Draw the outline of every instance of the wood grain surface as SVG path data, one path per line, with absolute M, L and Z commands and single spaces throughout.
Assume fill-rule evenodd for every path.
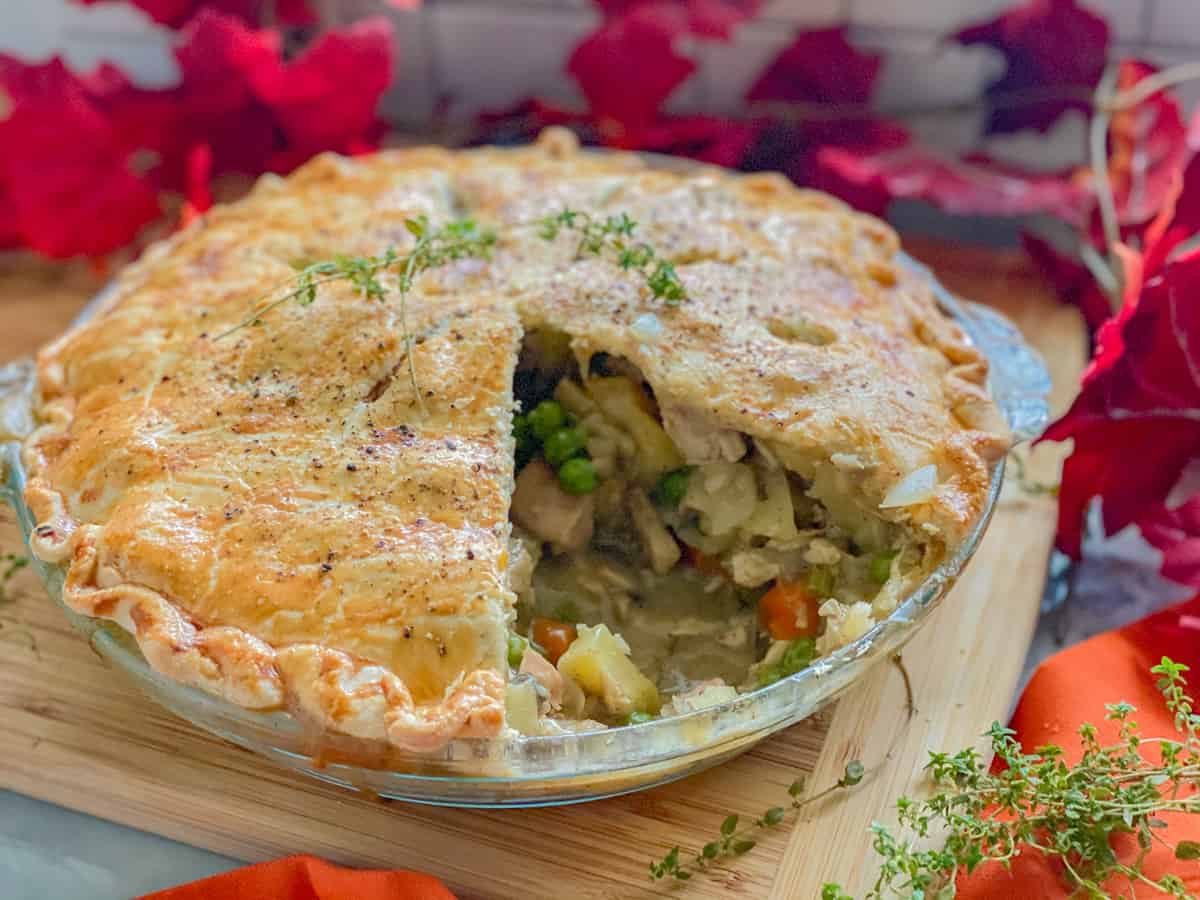
M 305 851 L 353 865 L 420 868 L 440 876 L 463 898 L 815 897 L 826 879 L 860 892 L 870 877 L 869 822 L 886 818 L 895 796 L 921 790 L 920 771 L 928 751 L 970 744 L 994 719 L 1006 719 L 1034 623 L 1053 532 L 1053 502 L 1024 495 L 1009 486 L 977 558 L 929 623 L 903 653 L 917 712 L 908 719 L 903 682 L 896 666 L 880 665 L 820 721 L 804 722 L 715 770 L 639 795 L 557 809 L 487 812 L 427 808 L 372 799 L 282 771 L 249 753 L 199 731 L 153 704 L 108 668 L 70 628 L 29 571 L 19 574 L 0 603 L 0 786 L 247 860 Z M 1057 304 L 1019 256 L 926 243 L 908 246 L 955 292 L 993 304 L 1017 320 L 1051 364 L 1059 409 L 1070 399 L 1085 357 L 1085 338 L 1076 313 Z M 806 772 L 814 789 L 835 782 L 850 759 L 861 759 L 869 768 L 867 780 L 772 832 L 737 863 L 678 885 L 652 884 L 646 877 L 648 861 L 677 843 L 692 851 L 714 836 L 722 817 L 731 812 L 753 815 L 786 800 L 786 786 Z M 103 279 L 85 267 L 39 264 L 18 256 L 0 258 L 0 361 L 27 355 L 62 329 Z M 1060 452 L 1050 447 L 1037 452 L 1031 471 L 1038 478 L 1054 478 Z M 22 552 L 9 514 L 0 525 L 0 552 Z

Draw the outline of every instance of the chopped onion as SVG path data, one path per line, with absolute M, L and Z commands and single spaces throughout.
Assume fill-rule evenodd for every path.
M 909 506 L 929 501 L 933 497 L 937 481 L 937 470 L 935 465 L 930 464 L 911 472 L 891 489 L 880 504 L 880 508 L 891 508 Z

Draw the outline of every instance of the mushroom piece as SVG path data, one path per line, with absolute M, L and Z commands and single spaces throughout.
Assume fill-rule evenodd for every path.
M 650 560 L 653 571 L 658 574 L 664 574 L 671 570 L 679 560 L 681 556 L 680 548 L 659 517 L 657 512 L 644 492 L 639 489 L 632 489 L 628 495 L 628 503 L 633 523 Z
M 513 520 L 525 530 L 563 550 L 580 550 L 588 544 L 593 534 L 595 505 L 593 495 L 574 496 L 563 491 L 554 470 L 542 460 L 536 460 L 526 465 L 517 478 L 511 509 Z

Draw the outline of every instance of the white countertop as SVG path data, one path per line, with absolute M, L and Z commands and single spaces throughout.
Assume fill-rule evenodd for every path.
M 234 868 L 237 861 L 0 789 L 0 898 L 11 900 L 123 900 Z

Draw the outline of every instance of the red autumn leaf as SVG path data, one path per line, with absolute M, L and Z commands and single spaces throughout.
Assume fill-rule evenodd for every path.
M 870 100 L 881 63 L 880 55 L 861 52 L 847 41 L 846 28 L 830 28 L 801 32 L 777 55 L 747 92 L 746 102 L 761 105 L 772 120 L 760 127 L 756 142 L 743 161 L 744 169 L 781 169 L 798 183 L 829 190 L 848 186 L 827 177 L 829 173 L 818 162 L 823 149 L 840 147 L 863 155 L 901 146 L 909 141 L 908 131 L 897 123 L 844 110 L 824 110 L 821 106 L 861 107 Z M 844 198 L 868 206 L 876 200 L 874 194 Z
M 175 28 L 182 26 L 201 9 L 205 9 L 237 18 L 249 24 L 262 24 L 260 18 L 264 5 L 260 0 L 122 0 L 142 9 L 156 22 Z M 280 23 L 292 25 L 312 24 L 315 20 L 305 0 L 280 0 L 276 4 L 274 13 Z M 114 2 L 114 0 L 71 0 L 81 5 Z
M 1161 572 L 1165 577 L 1192 586 L 1200 586 L 1200 493 L 1173 508 L 1164 505 L 1155 509 L 1138 521 L 1138 527 L 1148 542 L 1163 552 L 1163 561 Z
M 327 32 L 299 57 L 285 64 L 277 60 L 249 71 L 250 82 L 258 99 L 271 109 L 288 142 L 287 153 L 300 161 L 317 152 L 326 151 L 350 152 L 363 143 L 375 143 L 383 129 L 375 113 L 380 98 L 391 82 L 392 25 L 381 16 L 362 20 L 342 30 Z
M 1186 167 L 1176 172 L 1170 188 L 1166 191 L 1162 207 L 1158 214 L 1146 227 L 1142 237 L 1147 247 L 1146 256 L 1147 271 L 1156 271 L 1180 245 L 1200 232 L 1200 111 L 1197 111 L 1184 142 Z
M 990 161 L 955 160 L 944 157 L 917 144 L 867 154 L 844 148 L 823 148 L 818 154 L 818 166 L 826 172 L 822 184 L 832 186 L 834 193 L 856 199 L 858 206 L 880 213 L 890 200 L 900 198 L 924 200 L 953 215 L 1019 216 L 1045 213 L 1071 221 L 1080 219 L 1087 202 L 1084 192 L 1068 180 L 1059 177 L 1012 171 Z
M 282 50 L 278 33 L 251 29 L 237 19 L 209 11 L 201 11 L 181 33 L 181 41 L 175 52 L 181 72 L 181 83 L 171 97 L 184 114 L 184 133 L 178 134 L 180 158 L 194 143 L 203 142 L 212 147 L 215 172 L 236 171 L 256 174 L 264 169 L 266 160 L 277 149 L 276 125 L 270 112 L 255 94 L 253 84 L 257 72 L 278 67 Z
M 588 131 L 591 127 L 587 116 L 566 110 L 537 98 L 527 98 L 505 109 L 481 112 L 477 118 L 477 126 L 468 143 L 475 145 L 482 144 L 508 145 L 530 143 L 547 126 L 567 126 L 579 133 Z M 581 135 L 581 140 L 589 137 L 586 133 Z
M 1030 0 L 991 21 L 963 29 L 955 37 L 962 44 L 985 44 L 1004 54 L 1007 65 L 1005 73 L 986 88 L 985 94 L 992 102 L 987 125 L 988 133 L 1015 131 L 1030 127 L 1044 132 L 1068 109 L 1089 109 L 1087 93 L 1096 86 L 1106 64 L 1110 31 L 1104 19 L 1072 0 Z M 1027 99 L 1058 91 L 1061 96 L 1041 101 Z M 1014 102 L 1023 97 L 1029 102 Z
M 747 92 L 746 99 L 750 102 L 775 101 L 789 103 L 863 104 L 869 101 L 882 61 L 880 55 L 860 52 L 847 41 L 845 26 L 798 33 L 792 42 L 777 55 Z
M 588 102 L 591 115 L 597 122 L 608 143 L 618 146 L 629 146 L 629 134 L 647 127 L 655 120 L 663 103 L 696 69 L 695 62 L 675 52 L 674 42 L 680 31 L 680 21 L 655 4 L 636 8 L 627 14 L 608 20 L 578 45 L 569 57 L 568 70 L 578 83 Z
M 596 0 L 596 4 L 606 17 L 619 17 L 641 9 L 656 7 L 660 14 L 678 16 L 681 27 L 700 37 L 724 40 L 730 39 L 733 27 L 757 15 L 762 5 L 762 0 Z
M 78 255 L 101 255 L 125 244 L 147 223 L 160 213 L 154 184 L 139 168 L 138 148 L 127 141 L 108 121 L 97 96 L 58 60 L 34 67 L 0 55 L 0 87 L 7 99 L 8 113 L 0 122 L 0 191 L 13 223 L 6 240 L 18 233 L 21 243 L 47 256 L 62 258 Z
M 738 121 L 708 116 L 689 116 L 661 120 L 636 135 L 636 143 L 639 149 L 655 152 L 687 157 L 711 164 L 732 168 L 741 162 L 758 135 L 762 123 Z
M 1074 440 L 1073 452 L 1064 465 L 1060 495 L 1058 544 L 1068 555 L 1079 556 L 1084 518 L 1091 499 L 1101 497 L 1104 528 L 1109 535 L 1141 518 L 1163 502 L 1186 465 L 1200 452 L 1200 361 L 1193 356 L 1200 343 L 1200 305 L 1193 302 L 1200 291 L 1200 250 L 1166 262 L 1160 271 L 1146 273 L 1144 286 L 1139 272 L 1127 270 L 1128 298 L 1119 316 L 1107 322 L 1098 335 L 1098 350 L 1084 377 L 1081 393 L 1065 416 L 1047 428 L 1042 440 Z
M 1174 187 L 1187 157 L 1187 129 L 1177 100 L 1169 92 L 1160 92 L 1142 103 L 1114 114 L 1110 126 L 1109 176 L 1121 224 L 1129 227 L 1143 224 L 1161 210 L 1169 193 Z M 1117 88 L 1127 90 L 1156 71 L 1154 67 L 1136 60 L 1125 60 L 1120 66 Z
M 266 170 L 287 171 L 319 151 L 355 152 L 374 146 L 382 130 L 374 111 L 391 79 L 391 25 L 382 18 L 365 19 L 343 30 L 327 32 L 312 46 L 291 62 L 284 62 L 278 32 L 253 29 L 233 18 L 202 10 L 182 32 L 183 43 L 176 51 L 183 79 L 174 96 L 185 115 L 185 144 L 180 153 L 198 142 L 212 146 L 215 172 L 240 171 L 255 174 Z

